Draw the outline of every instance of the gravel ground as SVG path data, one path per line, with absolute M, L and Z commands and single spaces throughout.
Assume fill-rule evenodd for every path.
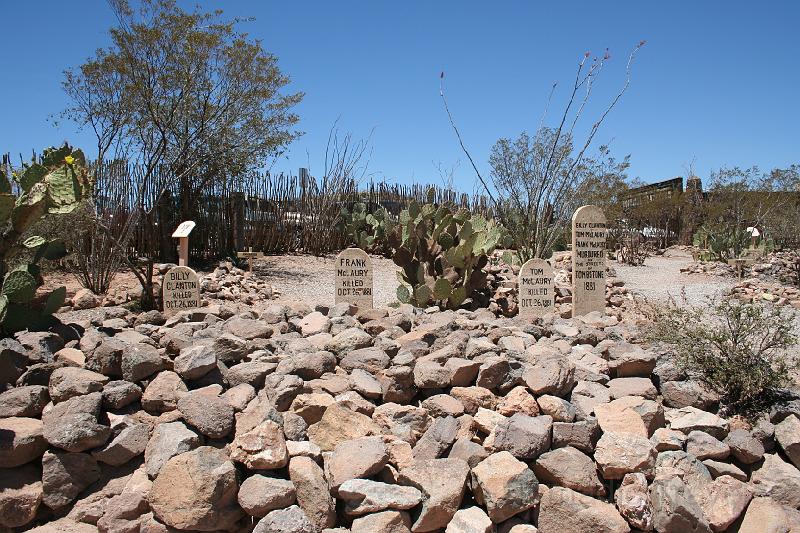
M 636 295 L 660 303 L 666 303 L 671 296 L 679 305 L 683 302 L 682 291 L 685 295 L 687 302 L 692 305 L 698 305 L 707 302 L 709 297 L 717 296 L 730 290 L 736 282 L 733 278 L 725 278 L 717 276 L 697 274 L 691 275 L 681 274 L 680 268 L 692 262 L 691 256 L 671 250 L 669 256 L 655 256 L 647 258 L 644 266 L 634 267 L 621 265 L 614 262 L 610 263 L 615 269 L 619 278 L 625 281 L 627 288 Z
M 303 255 L 285 255 L 281 256 L 268 256 L 255 262 L 254 270 L 257 275 L 266 277 L 280 294 L 282 300 L 301 300 L 312 306 L 316 304 L 332 305 L 334 301 L 335 255 L 320 257 Z M 374 273 L 373 290 L 375 307 L 382 307 L 396 300 L 396 290 L 399 283 L 396 274 L 397 268 L 392 261 L 380 256 L 371 256 Z

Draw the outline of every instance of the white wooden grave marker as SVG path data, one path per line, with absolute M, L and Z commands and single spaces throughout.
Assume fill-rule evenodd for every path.
M 172 234 L 172 238 L 179 238 L 179 266 L 188 266 L 188 259 L 189 255 L 188 240 L 189 235 L 195 226 L 196 225 L 194 221 L 189 220 L 181 223 Z

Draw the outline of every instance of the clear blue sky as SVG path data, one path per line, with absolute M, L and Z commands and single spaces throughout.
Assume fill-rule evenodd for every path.
M 450 128 L 439 97 L 439 72 L 445 70 L 449 103 L 467 143 L 480 167 L 485 171 L 490 147 L 498 138 L 536 129 L 552 81 L 562 83 L 553 107 L 557 108 L 583 51 L 601 53 L 608 46 L 613 58 L 600 80 L 586 123 L 623 83 L 626 55 L 641 38 L 649 41 L 635 63 L 631 88 L 600 130 L 597 141 L 610 144 L 615 156 L 632 155 L 630 174 L 649 182 L 682 175 L 692 159 L 701 178 L 722 165 L 778 167 L 800 162 L 800 30 L 800 2 L 686 1 L 551 2 L 405 1 L 204 1 L 205 8 L 222 8 L 228 16 L 256 17 L 242 27 L 279 57 L 281 68 L 292 77 L 292 87 L 307 93 L 298 110 L 304 135 L 273 168 L 285 171 L 310 164 L 312 173 L 319 176 L 329 128 L 339 116 L 341 129 L 365 138 L 373 128 L 371 172 L 404 182 L 440 180 L 435 165 L 456 166 L 456 185 L 470 191 L 475 180 Z M 64 67 L 76 66 L 108 42 L 107 29 L 114 21 L 106 2 L 99 0 L 4 2 L 0 50 L 0 151 L 15 154 L 66 140 L 91 148 L 91 134 L 77 132 L 71 123 L 54 127 L 47 118 L 66 104 L 59 84 Z

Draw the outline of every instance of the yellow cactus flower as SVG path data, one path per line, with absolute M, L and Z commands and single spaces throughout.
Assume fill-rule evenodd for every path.
M 75 159 L 72 155 L 69 155 L 64 158 L 66 163 L 70 165 L 71 165 L 74 163 Z

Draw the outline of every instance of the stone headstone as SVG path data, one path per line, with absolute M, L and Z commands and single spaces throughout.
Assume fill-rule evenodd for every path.
M 572 218 L 572 280 L 573 317 L 587 314 L 594 311 L 605 312 L 606 248 L 606 219 L 603 212 L 598 206 L 588 205 L 578 208 Z
M 360 309 L 373 309 L 373 272 L 371 259 L 364 251 L 358 248 L 349 248 L 344 250 L 336 257 L 335 272 L 335 303 L 347 302 L 355 305 Z
M 536 258 L 528 261 L 522 266 L 518 278 L 518 301 L 519 317 L 530 318 L 540 317 L 554 310 L 554 296 L 553 269 L 546 260 Z
M 164 276 L 162 284 L 162 297 L 164 312 L 169 315 L 185 310 L 195 309 L 200 307 L 200 285 L 198 275 L 191 268 L 184 266 L 177 266 L 168 270 Z

